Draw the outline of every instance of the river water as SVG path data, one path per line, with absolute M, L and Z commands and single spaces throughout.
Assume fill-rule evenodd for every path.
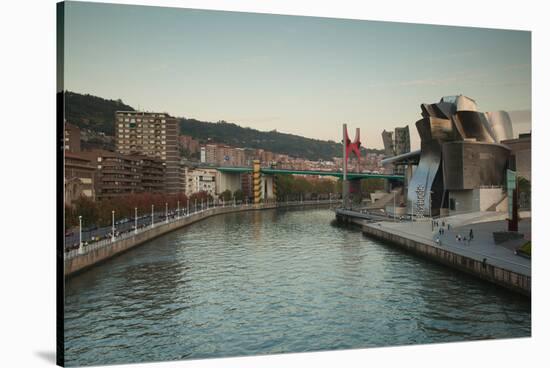
M 333 224 L 334 213 L 327 209 L 315 210 L 273 210 L 228 214 L 214 217 L 156 239 L 70 279 L 66 282 L 65 327 L 66 364 L 71 366 L 122 363 L 357 348 L 531 336 L 531 306 L 528 299 L 404 252 L 387 244 L 364 237 L 357 229 L 339 227 Z

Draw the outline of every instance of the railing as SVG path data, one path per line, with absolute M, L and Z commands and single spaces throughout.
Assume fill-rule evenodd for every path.
M 342 201 L 338 199 L 332 200 L 314 200 L 278 202 L 274 201 L 265 201 L 259 204 L 244 202 L 231 202 L 219 203 L 200 209 L 196 209 L 192 212 L 170 218 L 167 220 L 160 220 L 152 225 L 150 224 L 136 230 L 132 229 L 128 231 L 115 236 L 114 241 L 111 237 L 104 239 L 84 244 L 81 247 L 64 252 L 64 260 L 70 260 L 76 257 L 101 248 L 112 245 L 117 242 L 130 238 L 151 230 L 154 228 L 163 226 L 191 218 L 198 215 L 211 212 L 216 209 L 223 208 L 227 208 L 244 209 L 253 208 L 258 206 L 273 205 L 273 208 L 280 207 L 319 204 L 337 204 Z

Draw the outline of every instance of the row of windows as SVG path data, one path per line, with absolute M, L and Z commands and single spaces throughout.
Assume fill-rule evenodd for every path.
M 151 127 L 144 127 L 138 126 L 137 130 L 135 127 L 127 124 L 126 127 L 122 124 L 119 124 L 119 132 L 124 132 L 122 131 L 129 132 L 140 132 L 147 133 L 147 132 L 159 134 L 160 131 L 162 134 L 166 134 L 166 130 L 164 126 L 162 128 L 158 127 L 159 128 Z
M 124 140 L 128 141 L 132 138 L 133 141 L 145 142 L 146 144 L 149 140 L 151 143 L 158 142 L 162 142 L 162 144 L 166 144 L 166 139 L 164 136 L 162 137 L 141 136 L 141 135 L 137 136 L 133 136 L 127 135 L 129 134 L 123 135 L 122 134 L 118 136 L 118 140 Z
M 124 129 L 123 127 L 119 127 L 118 131 L 120 135 L 120 133 L 124 133 L 143 134 L 153 134 L 158 135 L 163 134 L 161 135 L 166 135 L 166 131 L 164 130 L 153 130 L 155 129 L 147 130 L 141 130 L 135 131 L 137 130 Z
M 141 122 L 148 123 L 146 122 L 152 123 L 159 122 L 164 123 L 167 121 L 164 119 L 160 120 L 156 119 L 134 118 L 126 118 L 118 117 L 118 121 L 119 123 L 126 122 L 130 123 Z

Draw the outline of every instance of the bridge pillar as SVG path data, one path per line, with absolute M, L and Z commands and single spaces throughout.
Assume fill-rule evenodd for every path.
M 360 205 L 362 200 L 361 184 L 361 180 L 359 179 L 356 179 L 352 180 L 348 180 L 348 202 L 352 207 L 355 205 Z
M 269 200 L 277 198 L 276 197 L 276 191 L 275 176 L 271 175 L 263 174 L 261 176 L 261 198 L 265 200 L 269 199 Z
M 258 160 L 254 160 L 253 163 L 253 171 L 252 175 L 253 185 L 253 194 L 254 204 L 259 204 L 261 200 L 261 182 L 260 161 Z
M 229 190 L 233 193 L 238 190 L 243 188 L 242 187 L 241 173 L 235 172 L 224 172 L 216 171 L 216 187 L 217 195 L 222 194 L 225 190 Z

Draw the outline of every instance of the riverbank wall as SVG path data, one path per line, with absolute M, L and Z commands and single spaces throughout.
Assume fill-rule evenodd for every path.
M 399 247 L 404 250 L 474 276 L 526 296 L 531 296 L 531 277 L 508 269 L 480 261 L 433 245 L 419 239 L 413 239 L 404 235 L 392 233 L 376 227 L 376 224 L 367 224 L 362 226 L 363 234 L 390 243 Z
M 337 201 L 303 201 L 305 202 L 275 203 L 271 203 L 250 205 L 217 207 L 194 213 L 166 223 L 166 222 L 157 223 L 154 227 L 149 227 L 140 230 L 136 233 L 131 232 L 122 235 L 113 242 L 108 241 L 106 244 L 91 244 L 85 247 L 81 250 L 76 250 L 63 254 L 64 270 L 64 276 L 67 277 L 77 274 L 95 265 L 149 241 L 155 238 L 213 216 L 230 213 L 239 212 L 273 209 L 278 208 L 325 207 L 337 204 Z

